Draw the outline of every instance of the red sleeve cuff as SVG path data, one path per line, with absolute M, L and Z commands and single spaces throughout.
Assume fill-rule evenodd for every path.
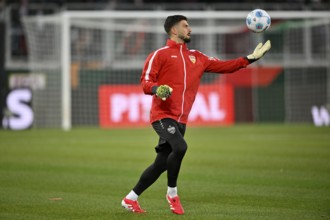
M 242 66 L 246 67 L 247 66 L 251 63 L 247 57 L 242 57 L 241 56 Z
M 143 83 L 142 81 L 142 85 L 144 93 L 147 94 L 153 95 L 153 93 L 152 89 L 154 86 L 158 86 L 157 83 L 152 82 L 148 81 L 144 81 Z

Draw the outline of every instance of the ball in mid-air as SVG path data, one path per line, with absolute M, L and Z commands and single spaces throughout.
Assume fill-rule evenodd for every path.
M 271 18 L 268 13 L 264 10 L 260 9 L 255 9 L 248 14 L 246 18 L 246 24 L 249 30 L 250 30 L 256 33 L 259 33 L 263 32 L 269 28 L 271 24 Z

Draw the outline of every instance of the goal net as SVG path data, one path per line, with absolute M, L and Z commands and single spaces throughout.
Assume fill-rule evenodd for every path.
M 139 84 L 141 73 L 145 59 L 153 51 L 165 45 L 167 37 L 162 26 L 166 17 L 173 14 L 182 14 L 188 17 L 188 21 L 192 29 L 192 41 L 188 45 L 189 49 L 196 49 L 210 56 L 226 60 L 248 55 L 259 42 L 264 42 L 269 38 L 272 42 L 272 49 L 265 57 L 247 68 L 230 75 L 207 73 L 202 77 L 201 85 L 189 118 L 189 123 L 193 125 L 217 125 L 232 124 L 236 122 L 312 122 L 313 118 L 311 111 L 313 107 L 327 106 L 330 102 L 330 17 L 327 13 L 317 12 L 268 12 L 272 18 L 272 27 L 263 34 L 254 34 L 247 30 L 244 19 L 249 12 L 237 11 L 196 11 L 192 12 L 150 11 L 131 12 L 127 11 L 101 11 L 64 12 L 53 16 L 33 16 L 24 18 L 24 25 L 28 41 L 30 72 L 44 74 L 46 78 L 45 89 L 33 91 L 32 107 L 35 113 L 34 127 L 61 127 L 67 130 L 73 126 L 129 127 L 148 125 L 151 96 L 144 95 Z M 190 57 L 190 62 L 195 62 L 194 57 Z

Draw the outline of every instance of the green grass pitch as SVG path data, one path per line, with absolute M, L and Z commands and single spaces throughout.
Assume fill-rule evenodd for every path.
M 126 212 L 120 205 L 121 200 L 135 184 L 141 173 L 153 160 L 155 156 L 154 147 L 157 141 L 156 133 L 151 128 L 137 129 L 104 130 L 95 128 L 78 128 L 68 132 L 50 129 L 22 131 L 23 132 L 0 131 L 0 219 L 156 219 L 252 219 L 299 219 L 330 219 L 330 127 L 316 128 L 310 125 L 300 125 L 263 124 L 259 125 L 236 125 L 231 127 L 209 128 L 188 128 L 186 135 L 188 150 L 183 162 L 178 183 L 180 196 L 186 212 L 184 216 L 176 216 L 170 212 L 165 197 L 166 187 L 166 173 L 139 198 L 141 205 L 148 213 L 138 215 Z M 59 200 L 50 200 L 53 198 L 62 198 Z

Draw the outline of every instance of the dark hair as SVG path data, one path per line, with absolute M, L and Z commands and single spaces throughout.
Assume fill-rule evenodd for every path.
M 165 21 L 164 26 L 164 28 L 167 34 L 169 34 L 172 27 L 178 23 L 182 20 L 186 20 L 187 22 L 187 18 L 185 16 L 181 15 L 171 15 L 173 16 L 168 16 Z

